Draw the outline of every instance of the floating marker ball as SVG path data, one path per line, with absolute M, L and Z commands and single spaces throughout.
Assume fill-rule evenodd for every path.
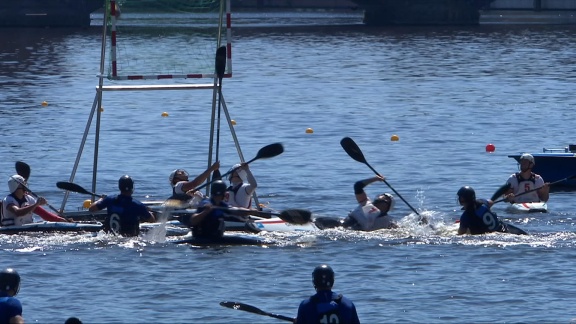
M 167 117 L 170 115 L 166 112 L 162 112 L 161 116 L 163 117 Z
M 236 125 L 236 121 L 235 120 L 231 120 L 231 124 L 234 125 Z
M 312 128 L 307 128 L 305 132 L 309 134 L 312 134 L 314 132 Z
M 394 134 L 395 135 L 392 135 L 390 140 L 393 141 L 397 141 L 399 140 L 399 136 Z
M 89 200 L 85 200 L 83 203 L 83 208 L 88 209 L 91 205 L 92 201 L 91 203 L 91 200 L 87 199 Z
M 100 107 L 99 110 L 100 112 L 104 112 L 104 108 L 102 107 Z
M 46 101 L 44 101 L 40 104 L 45 107 L 46 106 L 48 106 L 48 102 Z
M 495 147 L 494 145 L 490 143 L 491 144 L 487 144 L 485 150 L 487 151 L 485 152 L 492 153 L 495 151 Z

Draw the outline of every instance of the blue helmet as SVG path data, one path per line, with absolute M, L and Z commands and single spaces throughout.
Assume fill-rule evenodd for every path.
M 221 195 L 221 196 L 225 195 L 227 189 L 227 185 L 221 180 L 218 180 L 213 183 L 212 183 L 210 192 L 212 196 Z
M 0 271 L 0 291 L 4 292 L 13 291 L 15 296 L 19 292 L 20 286 L 20 276 L 16 270 L 9 268 Z
M 469 204 L 474 203 L 476 200 L 475 192 L 473 188 L 469 186 L 464 186 L 459 189 L 457 193 L 458 198 Z
M 313 281 L 314 287 L 318 289 L 318 288 L 331 289 L 334 283 L 334 276 L 335 278 L 334 272 L 330 266 L 323 264 L 324 265 L 317 266 L 314 270 L 312 274 Z
M 125 175 L 121 177 L 118 182 L 119 190 L 122 192 L 132 192 L 134 188 L 134 183 L 131 177 L 127 175 Z

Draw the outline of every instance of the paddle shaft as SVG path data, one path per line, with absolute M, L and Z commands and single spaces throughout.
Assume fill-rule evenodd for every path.
M 21 183 L 20 183 L 28 193 L 38 199 L 39 197 L 39 196 L 30 190 L 25 184 Z M 47 206 L 58 215 L 61 215 L 60 211 L 59 211 L 54 207 L 48 203 L 46 203 Z
M 549 183 L 549 187 L 550 186 L 566 181 L 571 179 L 576 178 L 576 174 L 569 177 L 555 181 L 551 183 Z M 544 187 L 540 187 L 525 191 L 514 196 L 516 197 L 529 193 L 542 189 Z M 504 198 L 494 201 L 494 204 L 497 203 L 504 201 L 506 201 L 506 198 Z
M 270 158 L 278 155 L 283 153 L 283 146 L 279 143 L 274 143 L 276 144 L 271 144 L 264 147 L 260 149 L 257 155 L 252 159 L 246 162 L 247 165 L 254 161 L 263 158 Z M 213 179 L 213 180 L 200 186 L 194 189 L 197 191 L 206 187 L 216 181 L 221 179 Z M 235 169 L 227 172 L 221 175 L 221 178 L 224 178 L 236 170 Z
M 215 68 L 218 80 L 218 89 L 217 87 L 218 95 L 217 129 L 216 142 L 216 149 L 215 158 L 217 162 L 219 159 L 219 141 L 220 135 L 221 113 L 222 87 L 222 82 L 225 70 L 226 64 L 226 54 L 227 54 L 225 46 L 222 46 L 217 49 L 215 57 Z
M 226 307 L 233 309 L 240 310 L 260 315 L 268 316 L 271 317 L 286 321 L 293 322 L 295 319 L 291 317 L 286 316 L 267 312 L 260 309 L 254 306 L 242 303 L 236 302 L 221 302 L 220 305 Z

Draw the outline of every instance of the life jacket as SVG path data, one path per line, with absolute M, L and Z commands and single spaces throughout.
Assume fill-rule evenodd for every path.
M 239 190 L 244 187 L 242 182 L 239 184 L 233 187 L 232 185 L 227 188 L 224 201 L 226 202 L 232 206 L 237 207 L 249 208 L 252 204 L 252 201 L 251 194 L 249 200 L 248 198 L 248 203 L 247 205 L 241 204 L 241 203 L 237 201 L 238 193 Z M 243 195 L 246 195 L 245 191 Z
M 527 179 L 522 178 L 520 172 L 516 172 L 515 175 L 518 185 L 518 187 L 520 187 L 520 183 L 523 182 L 532 182 L 534 185 L 535 183 L 535 175 L 532 171 L 530 177 Z
M 340 304 L 343 297 L 343 294 L 338 294 L 334 299 L 334 297 L 328 302 L 324 301 L 320 301 L 317 295 L 311 296 L 311 301 L 316 307 L 316 311 L 318 315 L 318 323 L 341 323 Z
M 483 223 L 487 227 L 490 232 L 495 231 L 501 228 L 501 225 L 496 213 L 492 212 L 486 204 L 482 203 L 479 207 L 477 206 L 475 210 L 475 215 L 481 219 Z

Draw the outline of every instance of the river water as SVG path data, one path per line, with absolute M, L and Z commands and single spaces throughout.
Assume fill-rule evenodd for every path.
M 507 155 L 566 146 L 574 141 L 576 61 L 576 26 L 508 25 L 484 25 L 473 27 L 415 27 L 369 28 L 361 25 L 361 14 L 311 13 L 248 14 L 233 32 L 233 78 L 223 80 L 223 93 L 246 161 L 267 143 L 282 142 L 286 150 L 281 156 L 254 161 L 250 166 L 258 181 L 258 200 L 274 209 L 307 208 L 317 216 L 342 216 L 355 207 L 353 182 L 374 175 L 368 167 L 351 159 L 338 144 L 343 136 L 350 136 L 359 144 L 368 162 L 418 211 L 431 217 L 436 230 L 417 226 L 410 208 L 398 198 L 393 214 L 403 226 L 397 230 L 363 233 L 334 230 L 311 233 L 260 234 L 281 244 L 259 247 L 195 248 L 147 238 L 132 240 L 112 237 L 66 234 L 0 235 L 0 267 L 15 267 L 23 278 L 20 292 L 26 322 L 32 323 L 59 323 L 74 315 L 88 323 L 220 323 L 275 322 L 279 320 L 218 306 L 224 300 L 244 302 L 285 316 L 295 316 L 299 301 L 312 294 L 311 271 L 320 263 L 329 263 L 336 271 L 335 289 L 355 301 L 362 323 L 456 323 L 487 322 L 514 323 L 571 322 L 575 317 L 573 269 L 576 247 L 574 192 L 552 191 L 547 214 L 511 215 L 501 203 L 492 208 L 504 219 L 530 232 L 528 236 L 503 235 L 456 236 L 453 224 L 460 214 L 454 193 L 463 185 L 473 186 L 479 196 L 488 198 L 518 167 Z M 69 180 L 98 84 L 101 30 L 96 27 L 87 30 L 37 29 L 0 29 L 0 176 L 5 179 L 14 173 L 14 161 L 24 160 L 33 168 L 29 187 L 59 207 L 65 195 L 54 183 Z M 108 92 L 104 93 L 97 192 L 116 193 L 116 180 L 129 173 L 135 180 L 137 199 L 163 199 L 171 193 L 166 177 L 177 167 L 198 175 L 207 164 L 212 91 L 168 91 L 160 92 Z M 173 36 L 159 40 L 148 30 L 129 39 L 154 51 L 160 47 L 175 52 L 187 50 L 172 42 L 187 29 L 172 28 Z M 228 127 L 222 123 L 219 153 L 223 172 L 239 160 Z M 93 126 L 74 181 L 90 189 L 93 143 Z M 87 196 L 71 194 L 66 210 L 76 210 Z M 383 184 L 372 184 L 365 189 L 370 196 L 392 191 Z M 485 153 L 487 143 L 495 144 L 495 153 Z

